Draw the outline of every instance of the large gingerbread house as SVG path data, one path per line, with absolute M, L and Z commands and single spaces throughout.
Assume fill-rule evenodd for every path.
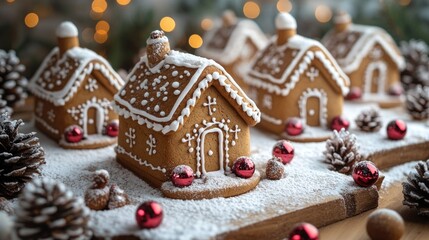
M 35 96 L 35 124 L 37 128 L 55 140 L 59 141 L 60 145 L 66 148 L 97 148 L 116 143 L 116 137 L 106 136 L 106 127 L 117 122 L 117 115 L 113 110 L 111 103 L 113 96 L 123 85 L 123 81 L 106 60 L 91 50 L 79 47 L 78 34 L 77 28 L 70 22 L 64 22 L 57 29 L 58 46 L 51 51 L 30 81 L 29 89 Z M 77 126 L 83 133 L 83 140 L 70 142 L 64 136 L 67 130 Z
M 389 99 L 388 96 L 392 95 L 397 95 L 401 92 L 400 77 L 400 71 L 405 67 L 405 63 L 400 51 L 391 37 L 387 32 L 378 27 L 353 24 L 349 15 L 344 12 L 339 12 L 334 19 L 335 28 L 329 32 L 322 40 L 323 43 L 335 58 L 342 69 L 348 76 L 351 82 L 351 88 L 358 88 L 362 94 L 363 100 L 372 100 L 382 102 Z
M 249 85 L 248 94 L 260 107 L 262 114 L 262 121 L 258 126 L 277 134 L 282 134 L 287 120 L 292 117 L 300 117 L 305 125 L 324 128 L 329 127 L 333 118 L 342 114 L 343 96 L 348 93 L 349 80 L 326 49 L 318 42 L 296 34 L 296 21 L 289 13 L 280 13 L 276 18 L 277 35 L 273 37 L 268 45 L 259 55 L 244 80 Z
M 179 165 L 188 165 L 193 169 L 196 177 L 203 177 L 210 172 L 229 172 L 232 164 L 235 159 L 241 156 L 250 154 L 250 127 L 259 122 L 260 118 L 260 113 L 253 101 L 249 99 L 226 71 L 214 61 L 188 54 L 170 50 L 168 40 L 162 31 L 153 31 L 147 41 L 147 53 L 136 65 L 128 77 L 127 82 L 114 98 L 114 107 L 120 117 L 120 133 L 118 137 L 117 156 L 118 162 L 155 187 L 159 187 L 167 180 L 172 169 Z
M 213 28 L 204 34 L 204 43 L 202 47 L 197 50 L 197 54 L 214 60 L 220 63 L 240 86 L 246 91 L 247 86 L 244 83 L 243 78 L 248 68 L 258 52 L 264 48 L 268 42 L 268 40 L 257 24 L 251 20 L 247 19 L 237 19 L 232 11 L 226 11 L 223 15 L 222 20 L 215 21 Z

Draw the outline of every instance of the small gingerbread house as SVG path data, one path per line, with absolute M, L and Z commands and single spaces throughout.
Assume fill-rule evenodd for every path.
M 253 101 L 249 99 L 228 73 L 216 62 L 189 54 L 170 50 L 168 39 L 162 31 L 153 31 L 147 41 L 147 55 L 143 56 L 130 73 L 126 84 L 114 98 L 114 108 L 119 113 L 120 127 L 116 151 L 118 162 L 155 187 L 161 187 L 162 183 L 167 181 L 172 169 L 179 165 L 187 165 L 191 167 L 197 177 L 202 177 L 211 172 L 228 172 L 234 160 L 241 156 L 250 154 L 250 127 L 259 122 L 260 118 L 260 113 Z
M 268 40 L 257 24 L 251 20 L 247 19 L 237 19 L 232 11 L 226 11 L 223 16 L 222 20 L 215 21 L 213 28 L 205 34 L 203 46 L 197 50 L 197 54 L 214 60 L 222 65 L 231 75 L 236 82 L 246 91 L 247 86 L 244 83 L 243 78 L 250 64 L 255 57 L 258 51 L 262 50 L 268 42 Z
M 277 35 L 273 37 L 267 47 L 260 52 L 256 60 L 252 65 L 245 79 L 246 83 L 249 85 L 248 94 L 260 107 L 262 114 L 262 119 L 260 127 L 277 134 L 282 134 L 288 118 L 295 117 L 301 118 L 305 125 L 317 127 L 328 127 L 333 118 L 342 114 L 343 96 L 348 93 L 349 80 L 326 49 L 318 42 L 296 34 L 296 21 L 289 13 L 280 13 L 276 18 Z
M 106 60 L 91 50 L 79 47 L 77 27 L 70 22 L 63 22 L 57 29 L 58 47 L 54 48 L 45 59 L 29 83 L 29 89 L 35 96 L 35 124 L 37 128 L 55 140 L 59 141 L 60 145 L 66 148 L 94 148 L 107 146 L 116 142 L 116 137 L 107 136 L 105 129 L 111 124 L 117 124 L 117 115 L 113 110 L 111 103 L 113 96 L 123 85 L 123 81 Z M 83 134 L 82 140 L 70 142 L 65 137 L 67 131 L 74 127 L 81 130 L 71 134 Z
M 401 93 L 400 76 L 400 71 L 405 67 L 405 63 L 400 51 L 391 37 L 387 32 L 378 27 L 353 24 L 350 17 L 347 13 L 341 12 L 334 18 L 335 24 L 335 28 L 329 32 L 322 40 L 323 43 L 335 58 L 342 69 L 348 76 L 351 82 L 351 88 L 359 89 L 362 96 L 363 100 L 372 100 L 380 102 L 388 99 L 387 96 L 392 95 L 397 95 Z

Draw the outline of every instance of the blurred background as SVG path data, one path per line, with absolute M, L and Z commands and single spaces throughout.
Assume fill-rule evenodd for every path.
M 173 48 L 191 52 L 201 46 L 203 33 L 212 27 L 214 19 L 221 16 L 224 10 L 231 9 L 240 17 L 254 19 L 268 36 L 274 34 L 274 18 L 279 11 L 289 12 L 296 17 L 298 24 L 298 33 L 305 36 L 320 39 L 332 26 L 332 18 L 336 10 L 347 10 L 351 15 L 355 23 L 374 25 L 379 26 L 387 30 L 397 42 L 412 39 L 420 39 L 429 43 L 429 1 L 425 0 L 261 0 L 117 0 L 77 0 L 69 1 L 47 0 L 0 0 L 0 48 L 5 50 L 14 49 L 27 67 L 25 75 L 30 78 L 43 59 L 56 44 L 55 30 L 59 23 L 65 20 L 74 21 L 80 32 L 80 43 L 82 47 L 91 48 L 108 59 L 115 68 L 129 70 L 135 64 L 142 53 L 148 34 L 155 29 L 165 30 Z

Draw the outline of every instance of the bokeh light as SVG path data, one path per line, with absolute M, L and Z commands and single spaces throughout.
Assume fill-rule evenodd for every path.
M 170 32 L 174 30 L 176 25 L 175 21 L 172 17 L 166 16 L 161 19 L 160 24 L 161 29 L 165 32 Z
M 116 2 L 120 5 L 124 6 L 129 4 L 131 1 L 132 0 L 116 0 Z
M 33 28 L 37 26 L 39 22 L 39 18 L 37 14 L 32 12 L 26 15 L 24 20 L 25 24 L 28 28 Z
M 189 38 L 188 42 L 191 47 L 197 49 L 195 48 L 200 48 L 202 46 L 203 42 L 203 40 L 201 36 L 197 34 L 192 34 Z
M 15 2 L 15 0 L 6 0 L 7 3 L 11 3 Z
M 94 38 L 95 42 L 100 43 L 98 44 L 102 44 L 106 42 L 108 38 L 108 37 L 107 33 L 101 33 L 103 32 L 96 31 L 94 35 Z
M 258 17 L 260 13 L 260 9 L 259 5 L 255 2 L 251 1 L 249 1 L 245 3 L 243 7 L 243 12 L 246 17 L 252 19 L 254 19 Z
M 206 31 L 211 29 L 213 26 L 213 20 L 209 18 L 204 18 L 201 22 L 201 28 Z
M 104 0 L 93 0 L 92 5 L 91 4 L 92 11 L 94 11 L 96 13 L 104 13 L 106 11 L 107 7 L 108 6 L 106 1 Z
M 276 5 L 278 11 L 281 12 L 290 12 L 292 9 L 292 3 L 288 0 L 279 0 Z
M 408 6 L 411 2 L 411 0 L 399 0 L 399 4 L 402 6 Z
M 325 23 L 330 21 L 332 17 L 332 11 L 328 6 L 324 5 L 319 5 L 318 7 L 317 5 L 315 12 L 315 16 L 318 22 Z
M 95 28 L 97 32 L 101 33 L 102 34 L 107 34 L 109 32 L 110 28 L 110 26 L 108 22 L 103 20 L 99 21 L 98 21 Z

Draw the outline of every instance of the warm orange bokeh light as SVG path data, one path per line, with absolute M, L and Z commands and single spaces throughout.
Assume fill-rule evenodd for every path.
M 25 17 L 24 21 L 26 26 L 30 28 L 33 28 L 37 26 L 39 22 L 39 18 L 37 14 L 35 13 L 28 13 Z
M 96 31 L 94 35 L 94 38 L 95 42 L 100 43 L 98 44 L 102 44 L 106 42 L 108 38 L 108 35 L 107 34 L 102 32 Z
M 172 18 L 168 16 L 161 18 L 160 25 L 161 29 L 165 32 L 170 32 L 174 30 L 175 28 L 175 20 Z
M 292 9 L 292 3 L 288 0 L 279 0 L 276 5 L 278 11 L 281 12 L 290 12 Z
M 243 12 L 246 17 L 249 18 L 253 19 L 258 17 L 260 13 L 260 9 L 259 5 L 255 2 L 251 1 L 249 1 L 245 3 L 243 7 Z
M 110 28 L 110 26 L 108 22 L 103 20 L 99 21 L 96 25 L 96 28 L 95 28 L 97 32 L 107 34 L 109 32 Z
M 96 13 L 102 13 L 106 11 L 108 5 L 107 4 L 106 0 L 93 0 L 92 5 L 91 4 L 92 11 L 94 11 Z
M 202 46 L 203 42 L 203 40 L 201 36 L 197 34 L 192 34 L 189 38 L 188 42 L 191 47 L 197 49 L 195 48 L 200 48 Z
M 120 5 L 124 6 L 129 4 L 131 1 L 132 0 L 116 0 L 116 2 Z
M 208 31 L 206 30 L 210 30 L 213 26 L 213 21 L 211 19 L 207 18 L 206 18 L 202 20 L 201 23 L 201 27 L 202 29 Z
M 317 5 L 315 12 L 315 16 L 318 22 L 325 23 L 330 21 L 332 17 L 332 13 L 331 9 L 327 6 L 323 5 L 319 5 L 318 7 Z
M 411 0 L 399 0 L 399 4 L 402 6 L 408 6 L 411 2 Z

